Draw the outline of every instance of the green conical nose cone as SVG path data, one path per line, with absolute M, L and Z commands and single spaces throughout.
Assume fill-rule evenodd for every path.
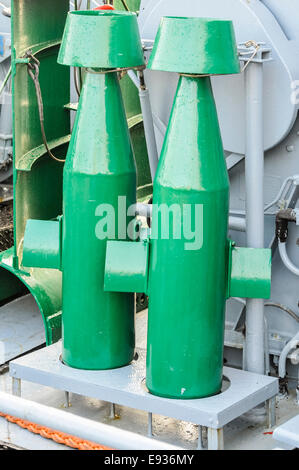
M 148 66 L 149 69 L 189 74 L 232 74 L 241 72 L 238 57 L 237 48 L 233 25 L 232 21 L 202 18 L 184 17 L 164 17 L 162 18 Z
M 99 68 L 119 68 L 136 67 L 144 65 L 144 60 L 141 42 L 138 27 L 136 14 L 128 12 L 102 11 L 69 11 L 58 59 L 58 63 L 65 65 L 82 67 Z

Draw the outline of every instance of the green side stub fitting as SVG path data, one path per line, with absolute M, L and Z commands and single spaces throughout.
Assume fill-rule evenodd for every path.
M 149 60 L 148 69 L 190 74 L 206 74 L 210 75 L 219 74 L 232 74 L 240 72 L 240 66 L 237 52 L 237 48 L 233 24 L 231 21 L 206 18 L 180 17 L 163 17 L 157 34 L 153 50 Z
M 271 249 L 264 249 L 242 248 L 232 246 L 231 251 L 231 272 L 229 284 L 229 297 L 256 298 L 268 299 L 271 295 Z
M 61 220 L 55 221 L 28 220 L 24 237 L 23 252 L 23 258 L 22 262 L 23 266 L 27 267 L 48 268 L 61 270 Z
M 144 65 L 144 59 L 137 21 L 137 17 L 135 13 L 115 11 L 73 11 L 68 14 L 64 35 L 58 59 L 58 63 L 65 65 L 82 67 L 111 68 L 119 68 L 138 67 Z
M 105 279 L 104 290 L 110 292 L 135 292 L 147 294 L 148 280 L 149 243 L 147 239 L 143 241 L 134 243 L 128 242 L 109 241 L 107 244 L 105 272 Z

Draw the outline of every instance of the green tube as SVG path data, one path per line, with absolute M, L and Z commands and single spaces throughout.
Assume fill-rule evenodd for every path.
M 180 79 L 154 185 L 154 198 L 149 279 L 149 312 L 147 366 L 147 387 L 151 393 L 164 397 L 186 399 L 205 397 L 220 392 L 222 381 L 225 301 L 228 273 L 228 243 L 227 239 L 229 199 L 229 184 L 216 109 L 209 78 L 194 78 L 190 76 Z M 175 203 L 180 212 L 170 217 L 169 239 L 164 239 L 165 221 L 159 212 L 162 203 L 169 208 Z M 179 231 L 188 226 L 195 232 L 193 243 L 185 237 L 177 238 Z M 191 208 L 191 225 L 183 219 L 184 206 Z
M 104 277 L 105 257 L 107 240 L 118 238 L 118 196 L 126 196 L 127 206 L 136 203 L 136 169 L 118 80 L 115 73 L 94 73 L 90 71 L 86 75 L 64 171 L 63 249 L 62 254 L 63 286 L 63 311 L 62 315 L 63 335 L 63 361 L 69 366 L 82 369 L 111 369 L 127 365 L 133 359 L 135 342 L 134 333 L 134 294 L 104 292 Z M 115 230 L 109 229 L 105 238 L 100 240 L 97 229 L 99 209 L 103 203 L 109 205 L 115 210 L 116 220 Z

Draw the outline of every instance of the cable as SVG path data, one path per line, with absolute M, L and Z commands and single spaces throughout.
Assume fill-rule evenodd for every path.
M 78 81 L 77 73 L 77 69 L 78 68 L 74 67 L 74 83 L 76 91 L 78 95 L 79 98 L 80 96 L 80 91 Z
M 124 7 L 127 11 L 131 11 L 130 10 L 126 2 L 126 0 L 121 0 L 122 3 Z
M 39 80 L 39 69 L 40 63 L 36 57 L 35 58 L 29 50 L 25 56 L 30 59 L 35 63 L 28 62 L 28 71 L 29 75 L 32 79 L 36 90 L 36 94 L 37 98 L 40 123 L 42 138 L 44 144 L 48 154 L 52 159 L 58 162 L 63 163 L 65 162 L 65 159 L 60 159 L 54 156 L 49 147 L 46 136 L 44 124 L 44 110 L 42 97 L 40 85 Z
M 289 315 L 299 323 L 299 317 L 294 311 L 287 307 L 279 303 L 273 302 L 266 302 L 265 305 L 265 307 L 272 307 L 277 308 L 285 312 Z
M 265 307 L 272 307 L 277 308 L 283 311 L 289 315 L 299 323 L 299 317 L 294 311 L 287 307 L 279 303 L 275 302 L 265 302 Z M 244 299 L 237 297 L 233 297 L 232 299 L 237 301 L 241 303 L 244 307 L 246 306 L 246 302 Z

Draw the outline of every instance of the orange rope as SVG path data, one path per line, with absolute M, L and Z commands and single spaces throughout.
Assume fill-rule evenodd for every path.
M 0 412 L 0 416 L 5 418 L 9 422 L 16 424 L 22 428 L 27 430 L 35 434 L 38 434 L 44 438 L 53 440 L 58 443 L 75 449 L 82 450 L 112 450 L 112 449 L 89 441 L 81 439 L 77 437 L 61 432 L 53 430 L 47 427 L 41 426 L 31 422 L 15 417 L 1 413 Z

